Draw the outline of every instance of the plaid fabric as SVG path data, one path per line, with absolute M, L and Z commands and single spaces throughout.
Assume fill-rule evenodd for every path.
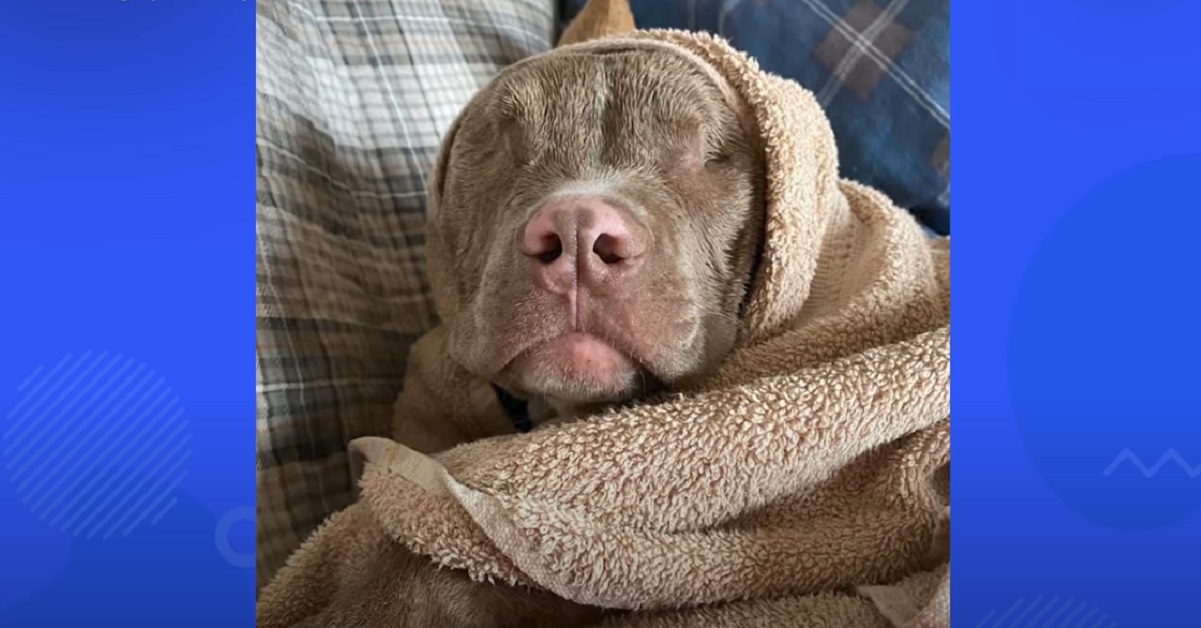
M 326 516 L 352 502 L 354 494 L 345 444 L 356 436 L 388 434 L 410 344 L 436 322 L 422 253 L 426 180 L 442 135 L 474 92 L 503 66 L 551 47 L 555 19 L 553 0 L 260 0 L 257 5 L 257 404 L 257 570 L 259 587 L 269 580 L 291 552 Z
M 828 114 L 838 142 L 843 176 L 883 190 L 899 205 L 912 211 L 929 229 L 946 236 L 950 229 L 950 187 L 949 0 L 631 0 L 639 28 L 679 28 L 717 33 L 756 58 L 764 69 L 795 80 L 816 94 Z M 582 7 L 585 0 L 563 0 L 563 23 Z

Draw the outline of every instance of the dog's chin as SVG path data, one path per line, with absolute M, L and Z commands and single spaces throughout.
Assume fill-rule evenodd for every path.
M 538 395 L 564 402 L 582 404 L 618 403 L 630 400 L 638 394 L 647 378 L 638 363 L 627 355 L 602 339 L 581 332 L 570 332 L 533 346 L 516 358 L 505 370 L 503 380 L 509 381 L 512 387 L 526 394 Z

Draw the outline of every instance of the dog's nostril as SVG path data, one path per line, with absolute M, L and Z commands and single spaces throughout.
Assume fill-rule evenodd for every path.
M 605 265 L 610 265 L 617 264 L 625 258 L 617 252 L 619 242 L 617 238 L 607 234 L 602 234 L 596 240 L 593 246 L 593 253 L 599 257 Z
M 562 255 L 563 249 L 562 243 L 559 237 L 553 233 L 544 237 L 541 242 L 540 252 L 534 256 L 542 263 L 547 264 L 552 263 Z

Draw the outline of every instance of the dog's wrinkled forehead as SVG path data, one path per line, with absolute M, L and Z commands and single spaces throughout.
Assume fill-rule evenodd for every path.
M 557 51 L 515 66 L 498 77 L 465 114 L 459 133 L 474 142 L 491 135 L 517 164 L 537 163 L 566 177 L 581 177 L 606 168 L 646 167 L 663 160 L 709 159 L 731 149 L 730 145 L 743 139 L 737 103 L 715 75 L 691 60 L 668 51 L 642 48 L 617 49 L 598 52 Z

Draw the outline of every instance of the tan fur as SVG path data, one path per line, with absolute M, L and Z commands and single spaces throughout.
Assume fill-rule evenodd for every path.
M 532 625 L 535 616 L 549 625 L 660 626 L 948 626 L 949 305 L 948 244 L 927 242 L 913 220 L 877 192 L 838 179 L 833 137 L 813 97 L 795 84 L 764 74 L 748 59 L 712 37 L 661 30 L 567 47 L 512 67 L 471 103 L 452 131 L 432 183 L 430 259 L 445 325 L 420 343 L 397 410 L 397 441 L 361 438 L 352 445 L 365 462 L 362 501 L 329 521 L 260 595 L 259 627 L 307 626 Z M 661 258 L 656 280 L 639 289 L 671 297 L 670 309 L 631 292 L 659 340 L 696 338 L 666 353 L 648 354 L 672 395 L 582 421 L 515 436 L 488 390 L 487 381 L 514 346 L 505 334 L 537 335 L 545 303 L 510 296 L 522 288 L 507 254 L 523 217 L 555 184 L 580 177 L 612 181 L 678 256 Z M 689 161 L 716 146 L 727 158 L 712 172 Z M 597 93 L 616 97 L 619 107 L 596 107 Z M 678 335 L 659 318 L 696 331 Z M 628 127 L 633 137 L 603 130 Z M 722 315 L 702 316 L 713 305 Z

